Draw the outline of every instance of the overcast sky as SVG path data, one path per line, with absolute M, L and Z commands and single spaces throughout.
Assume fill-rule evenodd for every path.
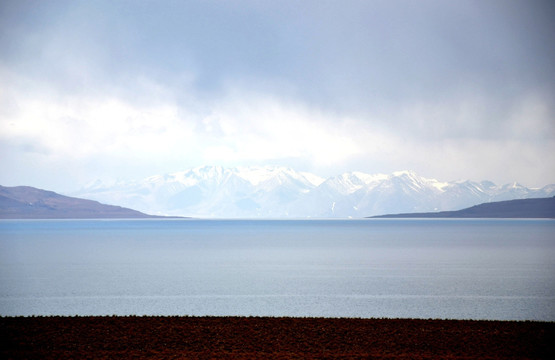
M 135 179 L 205 165 L 282 165 L 324 176 L 355 170 L 370 173 L 390 173 L 397 170 L 413 170 L 422 176 L 444 180 L 492 180 L 497 183 L 519 182 L 527 186 L 542 186 L 555 181 L 555 6 L 552 1 L 526 0 L 432 1 L 283 1 L 42 1 L 2 0 L 0 10 L 0 185 L 30 185 L 62 192 L 75 190 L 95 179 Z

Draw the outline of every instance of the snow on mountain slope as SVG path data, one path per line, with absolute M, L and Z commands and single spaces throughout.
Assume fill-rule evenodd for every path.
M 287 216 L 286 205 L 301 194 L 306 193 L 315 187 L 320 178 L 314 174 L 300 173 L 286 167 L 250 167 L 224 168 L 217 166 L 204 166 L 170 174 L 152 176 L 138 182 L 122 183 L 103 187 L 95 182 L 93 187 L 83 189 L 77 193 L 86 198 L 101 199 L 107 203 L 131 203 L 135 209 L 150 209 L 151 213 L 174 215 L 186 213 L 199 217 L 278 217 Z
M 499 186 L 489 181 L 476 182 L 470 181 L 443 182 L 422 177 L 411 171 L 400 171 L 389 175 L 352 172 L 324 179 L 316 175 L 283 167 L 248 167 L 226 168 L 215 166 L 204 166 L 170 174 L 152 176 L 139 181 L 122 182 L 106 185 L 96 182 L 91 183 L 80 191 L 72 195 L 127 207 L 154 214 L 174 215 L 215 218 L 352 217 L 361 217 L 391 213 L 423 212 L 457 210 L 485 202 L 536 197 L 549 197 L 555 195 L 555 185 L 549 185 L 541 189 L 529 189 L 516 183 Z
M 304 176 L 306 180 L 307 180 L 312 184 L 316 186 L 318 186 L 325 181 L 325 179 L 319 176 L 315 175 L 311 173 L 305 172 L 300 172 L 300 174 Z

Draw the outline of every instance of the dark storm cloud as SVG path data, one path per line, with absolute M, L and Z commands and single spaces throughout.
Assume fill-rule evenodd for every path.
M 473 1 L 457 2 L 431 1 L 344 1 L 258 2 L 254 1 L 222 2 L 218 1 L 190 2 L 123 1 L 119 2 L 18 2 L 3 4 L 2 35 L 3 61 L 43 76 L 54 76 L 83 85 L 93 82 L 110 83 L 114 78 L 122 81 L 142 74 L 179 87 L 175 74 L 191 72 L 195 75 L 195 89 L 218 91 L 230 81 L 251 82 L 275 91 L 286 89 L 315 103 L 362 107 L 409 99 L 439 98 L 477 89 L 494 90 L 502 97 L 516 96 L 529 86 L 553 91 L 555 50 L 549 45 L 555 34 L 553 6 L 549 2 L 533 1 Z M 91 79 L 64 69 L 70 64 L 81 63 Z

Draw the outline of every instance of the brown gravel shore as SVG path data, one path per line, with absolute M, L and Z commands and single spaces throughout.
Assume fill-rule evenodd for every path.
M 0 317 L 0 358 L 5 359 L 144 359 L 407 359 L 555 359 L 555 322 L 483 321 L 392 319 L 228 317 L 133 317 Z

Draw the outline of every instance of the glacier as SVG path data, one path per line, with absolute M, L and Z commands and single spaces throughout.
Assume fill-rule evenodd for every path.
M 398 171 L 391 174 L 368 174 L 356 171 L 345 173 L 325 179 L 317 175 L 279 166 L 240 167 L 226 168 L 219 166 L 203 166 L 168 174 L 151 176 L 141 180 L 121 181 L 110 184 L 94 181 L 86 185 L 78 191 L 68 195 L 99 201 L 106 204 L 123 206 L 151 214 L 205 218 L 356 218 L 395 213 L 424 212 L 457 210 L 482 203 L 496 201 L 529 198 L 550 197 L 555 195 L 555 184 L 546 185 L 542 188 L 527 188 L 517 183 L 498 185 L 490 181 L 441 181 L 420 176 L 412 171 Z

